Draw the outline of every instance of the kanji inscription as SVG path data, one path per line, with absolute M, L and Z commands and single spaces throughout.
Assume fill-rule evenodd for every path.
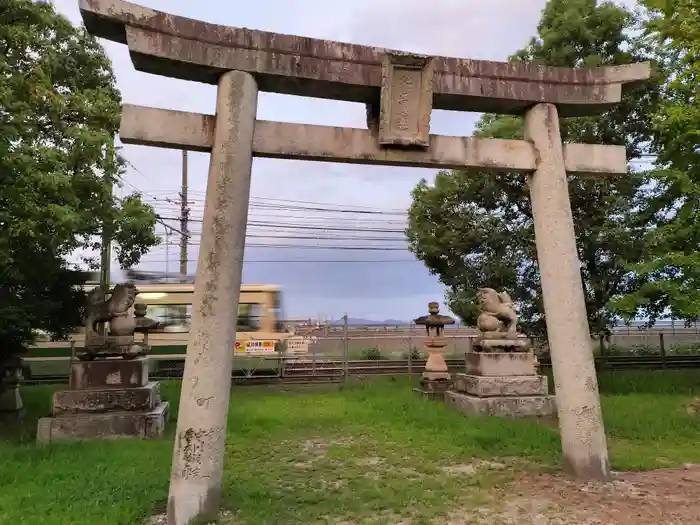
M 429 57 L 404 53 L 387 52 L 383 58 L 379 134 L 378 139 L 381 146 L 400 146 L 427 147 L 429 143 L 430 114 L 432 109 L 433 60 Z

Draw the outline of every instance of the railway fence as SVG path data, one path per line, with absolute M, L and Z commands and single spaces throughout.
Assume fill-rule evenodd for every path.
M 235 353 L 233 379 L 238 383 L 272 381 L 298 382 L 346 379 L 350 375 L 379 375 L 414 374 L 422 372 L 427 355 L 424 347 L 425 331 L 415 327 L 355 327 L 339 330 L 331 326 L 304 335 L 304 355 L 293 355 L 293 349 L 279 351 L 263 358 Z M 600 369 L 655 369 L 700 368 L 700 331 L 693 327 L 670 330 L 632 330 L 628 333 L 618 331 L 606 341 L 591 340 L 591 348 L 596 356 L 596 366 Z M 70 365 L 70 348 L 64 357 L 36 357 L 25 359 L 25 383 L 56 382 L 67 382 Z M 155 379 L 180 379 L 184 368 L 184 354 L 187 340 L 183 337 L 177 354 L 170 350 L 160 353 L 154 345 L 150 361 L 150 374 Z M 445 356 L 452 370 L 459 372 L 464 371 L 464 355 L 471 350 L 476 331 L 468 328 L 445 329 L 448 345 L 445 349 Z M 550 366 L 546 346 L 532 339 L 543 369 Z
M 345 382 L 349 377 L 413 375 L 422 373 L 426 363 L 424 359 L 362 360 L 350 360 L 283 358 L 266 358 L 259 361 L 258 366 L 235 370 L 232 376 L 232 383 L 239 384 L 305 383 Z M 629 355 L 625 356 L 595 356 L 596 367 L 599 371 L 610 370 L 625 370 L 644 369 L 649 370 L 700 369 L 700 355 Z M 154 370 L 150 377 L 155 380 L 181 380 L 185 361 L 181 359 Z M 68 373 L 26 378 L 25 383 L 33 384 L 42 383 L 67 383 Z M 446 359 L 450 372 L 455 373 L 464 372 L 466 368 L 465 359 Z M 551 368 L 551 361 L 547 358 L 540 358 L 539 367 L 544 370 Z

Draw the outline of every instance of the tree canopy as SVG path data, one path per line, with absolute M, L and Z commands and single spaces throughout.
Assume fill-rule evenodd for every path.
M 647 199 L 640 208 L 640 215 L 654 222 L 647 238 L 643 256 L 640 261 L 630 261 L 630 269 L 643 278 L 646 283 L 633 293 L 615 298 L 612 305 L 626 317 L 645 316 L 652 322 L 662 313 L 670 312 L 673 317 L 689 320 L 700 319 L 700 2 L 696 0 L 643 0 L 642 4 L 648 9 L 644 38 L 661 68 L 664 78 L 663 102 L 652 115 L 652 151 L 655 156 L 655 168 L 650 174 L 654 183 L 649 189 Z
M 410 249 L 447 287 L 447 302 L 451 310 L 472 325 L 478 312 L 475 291 L 482 286 L 508 290 L 520 309 L 521 328 L 533 335 L 544 335 L 545 327 L 527 178 L 513 173 L 473 173 L 443 171 L 437 174 L 434 185 L 422 180 L 413 191 L 407 233 Z M 628 176 L 602 179 L 569 176 L 569 187 L 589 323 L 594 333 L 605 333 L 615 313 L 607 306 L 611 298 L 638 291 L 648 277 L 630 272 L 628 265 L 642 258 L 647 225 L 641 215 L 634 213 L 644 196 L 646 176 L 633 170 Z M 648 58 L 630 32 L 637 22 L 632 13 L 611 2 L 598 3 L 594 0 L 550 0 L 543 11 L 537 35 L 523 48 L 510 57 L 511 61 L 567 67 L 629 64 Z M 561 119 L 562 140 L 569 142 L 625 145 L 629 160 L 639 159 L 644 153 L 651 138 L 651 116 L 660 101 L 657 75 L 655 80 L 626 92 L 620 105 L 598 117 Z M 484 115 L 477 125 L 476 136 L 523 139 L 522 117 Z
M 40 329 L 55 337 L 65 336 L 79 321 L 84 294 L 76 287 L 82 281 L 67 258 L 79 248 L 100 249 L 100 235 L 105 231 L 115 240 L 118 261 L 125 267 L 135 264 L 158 240 L 154 233 L 156 217 L 153 208 L 143 203 L 137 193 L 118 201 L 112 194 L 112 186 L 119 183 L 124 164 L 113 144 L 119 127 L 121 100 L 109 60 L 95 39 L 56 13 L 51 5 L 23 0 L 4 0 L 0 12 L 0 354 L 16 352 L 33 341 L 33 330 Z

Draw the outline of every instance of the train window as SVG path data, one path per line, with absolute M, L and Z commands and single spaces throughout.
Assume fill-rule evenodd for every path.
M 157 333 L 184 333 L 190 331 L 192 305 L 148 305 L 147 316 L 152 319 L 159 321 L 161 324 L 159 328 L 151 331 Z
M 149 305 L 147 314 L 149 318 L 159 321 L 162 325 L 157 329 L 150 332 L 171 333 L 184 333 L 190 330 L 192 310 L 192 305 Z M 238 317 L 237 330 L 242 331 L 257 331 L 261 329 L 262 310 L 260 304 L 251 304 L 241 303 L 238 308 Z
M 254 303 L 240 303 L 238 309 L 238 315 L 237 330 L 244 331 L 257 331 L 261 329 L 262 308 L 260 304 Z
M 284 321 L 282 306 L 281 296 L 281 292 L 277 291 L 272 293 L 273 297 L 272 303 L 273 305 L 271 310 L 274 316 L 275 324 L 275 332 L 284 332 L 286 328 Z

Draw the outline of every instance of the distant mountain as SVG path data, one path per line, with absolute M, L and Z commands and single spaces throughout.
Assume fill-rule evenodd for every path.
M 392 319 L 383 320 L 381 321 L 364 319 L 362 318 L 348 318 L 348 326 L 362 326 L 385 325 L 407 325 L 411 323 L 408 321 L 404 321 Z M 332 320 L 331 324 L 336 325 L 342 325 L 344 322 L 343 318 L 339 320 L 333 321 Z

